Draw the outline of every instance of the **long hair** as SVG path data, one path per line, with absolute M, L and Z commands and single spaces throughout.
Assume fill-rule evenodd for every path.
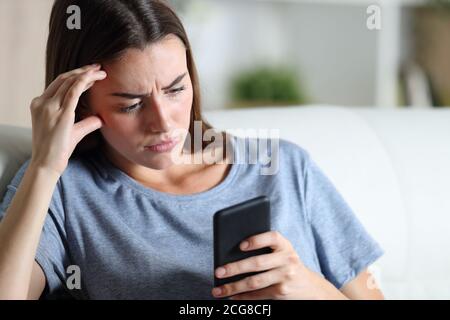
M 55 0 L 50 17 L 48 38 L 46 52 L 46 88 L 60 74 L 92 63 L 104 63 L 118 58 L 129 48 L 144 49 L 147 45 L 157 42 L 170 34 L 177 36 L 183 43 L 186 49 L 187 64 L 193 87 L 193 103 L 191 111 L 189 132 L 191 137 L 191 152 L 195 152 L 194 147 L 194 121 L 202 121 L 202 138 L 204 132 L 209 129 L 213 129 L 202 116 L 199 80 L 189 40 L 181 21 L 173 9 L 166 1 L 160 0 Z M 95 147 L 104 142 L 100 131 L 96 130 L 85 137 L 74 150 L 73 155 L 81 154 L 87 151 L 96 149 Z M 68 17 L 68 8 L 74 5 L 79 6 L 81 14 L 81 29 L 70 29 L 66 26 Z M 75 113 L 75 121 L 81 120 L 82 110 L 85 106 L 86 91 L 80 98 Z M 224 146 L 224 151 L 227 136 L 224 132 L 220 132 Z M 202 140 L 201 146 L 203 150 L 208 144 Z

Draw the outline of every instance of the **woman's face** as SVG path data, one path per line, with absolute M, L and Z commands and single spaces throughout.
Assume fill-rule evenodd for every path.
M 129 48 L 119 60 L 102 66 L 107 75 L 106 79 L 95 83 L 89 92 L 88 101 L 91 113 L 100 117 L 104 123 L 100 130 L 107 144 L 107 149 L 114 159 L 126 165 L 132 163 L 155 169 L 163 169 L 173 165 L 171 152 L 157 152 L 149 150 L 146 146 L 157 144 L 174 136 L 175 130 L 177 130 L 178 143 L 173 152 L 181 152 L 190 124 L 190 116 L 193 100 L 193 90 L 186 59 L 186 50 L 181 40 L 173 35 L 169 35 L 160 42 L 150 45 L 143 50 Z M 181 128 L 185 134 L 179 133 Z

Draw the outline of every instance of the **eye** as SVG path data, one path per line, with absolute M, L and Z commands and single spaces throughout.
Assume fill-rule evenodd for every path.
M 129 113 L 136 112 L 141 106 L 142 108 L 143 103 L 142 101 L 140 102 L 135 104 L 131 106 L 125 108 L 121 108 L 120 111 L 123 113 Z
M 185 90 L 185 86 L 181 86 L 183 87 L 176 88 L 172 90 L 171 90 L 167 93 L 171 96 L 175 96 L 181 92 Z

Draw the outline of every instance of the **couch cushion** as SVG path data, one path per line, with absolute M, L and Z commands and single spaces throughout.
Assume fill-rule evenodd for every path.
M 450 148 L 448 147 L 450 138 L 450 108 L 431 110 L 355 110 L 375 131 L 387 150 L 396 173 L 399 178 L 400 186 L 408 217 L 407 223 L 408 229 L 408 246 L 406 251 L 408 268 L 405 277 L 406 283 L 403 289 L 402 296 L 406 298 L 450 298 L 450 280 L 449 276 L 450 262 L 450 239 L 449 235 L 450 217 L 450 199 L 449 195 L 450 185 Z

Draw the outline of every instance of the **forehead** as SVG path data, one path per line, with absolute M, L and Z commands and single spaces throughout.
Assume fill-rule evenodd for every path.
M 168 36 L 159 42 L 149 45 L 142 50 L 133 48 L 127 49 L 120 58 L 110 63 L 103 65 L 103 69 L 107 72 L 108 76 L 105 81 L 105 85 L 116 87 L 130 87 L 138 90 L 146 88 L 156 82 L 158 86 L 163 87 L 171 82 L 179 75 L 186 71 L 187 67 L 186 54 L 186 50 L 182 41 L 177 36 Z

